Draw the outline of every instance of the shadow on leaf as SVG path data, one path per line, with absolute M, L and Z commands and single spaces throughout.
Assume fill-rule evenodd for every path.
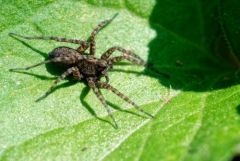
M 236 108 L 237 113 L 240 115 L 240 106 L 239 104 Z
M 155 30 L 157 35 L 149 44 L 149 53 L 148 62 L 154 64 L 156 68 L 160 71 L 171 74 L 170 83 L 173 89 L 177 89 L 195 91 L 202 91 L 225 88 L 239 83 L 239 78 L 235 76 L 237 69 L 231 63 L 220 57 L 214 52 L 213 48 L 216 48 L 216 46 L 212 46 L 221 32 L 220 26 L 217 18 L 217 5 L 216 1 L 206 2 L 202 3 L 204 10 L 198 11 L 195 2 L 189 0 L 181 2 L 171 3 L 166 0 L 161 1 L 157 1 L 150 18 L 149 22 L 151 27 Z M 161 79 L 161 78 L 154 76 L 156 78 L 160 80 L 160 83 L 168 87 L 170 82 Z M 205 21 L 204 25 L 202 24 L 198 14 L 202 14 L 203 21 Z M 217 48 L 221 48 L 221 44 L 217 44 Z M 189 12 L 183 12 L 187 10 Z M 174 9 L 174 11 L 170 9 Z

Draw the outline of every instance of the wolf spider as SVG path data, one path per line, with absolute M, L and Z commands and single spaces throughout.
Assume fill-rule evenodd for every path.
M 49 53 L 49 58 L 46 60 L 36 64 L 23 68 L 18 68 L 10 69 L 10 71 L 27 70 L 39 66 L 43 64 L 52 63 L 68 67 L 66 71 L 61 74 L 54 82 L 53 84 L 43 96 L 38 99 L 39 100 L 49 95 L 59 82 L 64 79 L 68 76 L 72 75 L 74 79 L 78 80 L 82 80 L 86 81 L 89 87 L 91 88 L 105 108 L 114 123 L 114 125 L 117 129 L 118 126 L 100 90 L 102 88 L 109 90 L 121 98 L 125 101 L 132 105 L 139 111 L 145 114 L 150 117 L 154 117 L 152 115 L 146 112 L 140 107 L 135 104 L 135 103 L 122 93 L 108 83 L 109 79 L 108 75 L 108 71 L 112 68 L 113 64 L 123 60 L 127 60 L 137 65 L 147 66 L 150 67 L 148 64 L 137 55 L 133 53 L 133 52 L 117 46 L 109 48 L 108 50 L 101 55 L 100 59 L 95 57 L 95 49 L 96 51 L 95 42 L 95 37 L 99 31 L 111 22 L 116 16 L 115 14 L 111 19 L 100 22 L 97 26 L 92 32 L 90 38 L 90 42 L 77 39 L 71 39 L 56 37 L 46 37 L 40 36 L 32 37 L 24 36 L 17 34 L 13 33 L 9 33 L 10 36 L 15 36 L 28 39 L 54 40 L 60 42 L 65 42 L 69 43 L 80 44 L 80 46 L 76 49 L 68 48 L 70 47 L 61 46 L 54 49 Z M 120 56 L 110 57 L 116 50 L 122 53 Z M 106 82 L 100 81 L 101 76 L 106 78 Z M 89 54 L 85 51 L 90 47 Z M 168 76 L 163 73 L 159 73 L 165 76 Z

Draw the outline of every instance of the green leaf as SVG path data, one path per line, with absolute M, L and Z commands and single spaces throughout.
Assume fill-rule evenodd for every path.
M 0 2 L 1 9 L 0 14 L 0 84 L 1 88 L 0 97 L 0 160 L 127 160 L 164 160 L 168 161 L 185 160 L 227 161 L 240 154 L 240 110 L 239 37 L 239 12 L 240 2 L 237 0 L 225 2 L 216 0 L 210 2 L 186 0 L 180 2 L 176 0 L 147 1 L 127 0 L 113 0 L 99 1 L 95 0 L 75 1 L 52 0 L 36 1 L 17 1 Z M 24 72 L 9 72 L 9 68 L 24 67 L 39 62 L 45 59 L 51 50 L 61 45 L 77 48 L 77 45 L 47 41 L 15 39 L 7 35 L 11 32 L 31 36 L 37 35 L 56 36 L 86 40 L 95 26 L 101 21 L 111 18 L 116 13 L 120 14 L 105 28 L 97 35 L 96 46 L 98 57 L 111 46 L 120 46 L 132 50 L 159 70 L 171 75 L 171 79 L 167 80 L 147 69 L 125 63 L 118 64 L 109 74 L 111 84 L 147 111 L 154 115 L 154 119 L 139 117 L 139 112 L 116 96 L 106 90 L 102 91 L 114 113 L 119 128 L 115 129 L 109 124 L 111 120 L 105 110 L 92 91 L 88 89 L 84 83 L 75 83 L 71 80 L 64 80 L 52 94 L 39 102 L 35 102 L 52 84 L 59 72 L 49 65 L 43 66 Z

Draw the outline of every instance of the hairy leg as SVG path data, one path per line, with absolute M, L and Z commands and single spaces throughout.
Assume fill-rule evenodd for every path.
M 26 67 L 21 68 L 17 68 L 9 69 L 9 71 L 13 71 L 24 70 L 28 70 L 35 67 L 39 66 L 43 64 L 46 64 L 52 62 L 51 60 L 45 60 L 47 61 L 43 61 L 39 63 Z
M 9 71 L 13 71 L 24 70 L 28 70 L 41 65 L 53 62 L 68 62 L 69 60 L 69 58 L 67 57 L 57 57 L 52 59 L 44 61 L 43 61 L 39 63 L 26 67 L 21 68 L 17 68 L 9 69 Z
M 113 53 L 113 52 L 118 51 L 122 53 L 123 55 L 132 57 L 139 60 L 139 61 L 144 62 L 144 60 L 139 56 L 133 52 L 129 50 L 127 50 L 121 47 L 116 46 L 114 47 L 109 48 L 106 52 L 102 54 L 101 59 L 107 60 Z
M 118 14 L 115 14 L 111 19 L 100 22 L 96 28 L 92 31 L 90 39 L 90 55 L 95 55 L 96 46 L 95 41 L 95 37 L 98 32 L 112 21 Z
M 109 64 L 113 64 L 120 61 L 125 60 L 127 60 L 133 63 L 134 64 L 144 66 L 154 72 L 160 75 L 165 77 L 165 78 L 169 79 L 171 77 L 167 74 L 162 72 L 160 72 L 156 69 L 154 68 L 152 64 L 145 63 L 143 60 L 136 58 L 132 57 L 129 55 L 122 55 L 124 56 L 119 56 L 108 59 Z
M 76 80 L 81 80 L 83 77 L 83 75 L 82 75 L 77 67 L 76 66 L 74 71 L 73 69 L 72 75 L 73 73 L 73 78 Z
M 87 44 L 82 44 L 76 49 L 79 53 L 84 54 L 84 52 L 87 48 L 88 50 L 89 44 L 85 43 Z
M 97 84 L 98 87 L 107 89 L 108 90 L 109 90 L 121 98 L 125 101 L 132 105 L 139 111 L 151 117 L 153 117 L 152 115 L 148 113 L 138 106 L 126 96 L 122 93 L 112 86 L 106 83 L 98 81 Z
M 44 37 L 46 36 L 35 36 L 31 37 L 27 36 L 23 36 L 18 34 L 13 33 L 9 33 L 10 36 L 15 36 L 30 40 L 34 39 L 45 40 L 54 40 L 60 42 L 65 42 L 69 43 L 80 44 L 80 45 L 85 47 L 86 49 L 86 45 L 88 48 L 88 42 L 86 41 L 75 39 L 71 39 L 56 37 L 50 36 L 46 37 L 48 36 Z
M 118 128 L 118 126 L 108 106 L 109 105 L 107 105 L 105 100 L 100 90 L 96 87 L 95 83 L 91 80 L 88 80 L 88 84 L 91 89 L 93 90 L 97 97 L 103 105 L 107 111 L 109 116 L 110 116 L 113 121 L 116 128 Z
M 59 76 L 54 82 L 52 86 L 49 88 L 45 94 L 36 100 L 36 101 L 40 101 L 43 97 L 44 98 L 49 95 L 59 82 L 61 81 L 74 72 L 78 70 L 77 67 L 72 67 L 68 69 L 66 70 L 68 71 L 66 71 Z
M 121 56 L 117 56 L 109 59 L 108 61 L 111 65 L 112 64 L 119 62 L 123 60 L 127 60 L 133 63 L 133 64 L 145 66 L 146 64 L 144 61 L 137 59 L 128 55 L 125 55 Z

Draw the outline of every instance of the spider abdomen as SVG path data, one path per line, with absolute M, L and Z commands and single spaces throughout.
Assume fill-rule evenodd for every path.
M 67 47 L 62 46 L 62 47 L 55 48 L 54 50 L 49 53 L 49 59 L 51 59 L 58 58 L 62 60 L 59 62 L 55 62 L 56 64 L 63 65 L 72 65 L 78 63 L 83 57 L 79 52 L 74 49 Z

